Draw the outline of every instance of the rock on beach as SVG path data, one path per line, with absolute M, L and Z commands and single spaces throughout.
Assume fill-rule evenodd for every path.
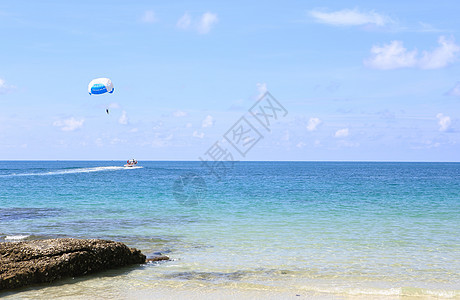
M 64 238 L 62 239 L 54 239 L 17 242 L 8 242 L 0 243 L 0 290 L 11 289 L 37 283 L 51 282 L 66 277 L 73 277 L 129 265 L 136 264 L 142 264 L 146 262 L 146 256 L 141 251 L 134 248 L 129 248 L 123 243 L 106 240 L 92 239 L 82 239 Z

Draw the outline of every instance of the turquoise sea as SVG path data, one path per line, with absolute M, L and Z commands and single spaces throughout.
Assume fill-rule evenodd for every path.
M 141 168 L 127 169 L 122 167 L 125 162 L 109 161 L 0 161 L 0 242 L 61 237 L 98 238 L 115 240 L 140 249 L 148 256 L 162 253 L 171 257 L 172 261 L 148 264 L 75 279 L 70 278 L 51 285 L 35 286 L 0 295 L 7 298 L 50 298 L 63 297 L 67 299 L 152 298 L 277 298 L 376 299 L 460 298 L 460 163 L 322 162 L 239 162 L 220 180 L 198 162 L 139 162 Z

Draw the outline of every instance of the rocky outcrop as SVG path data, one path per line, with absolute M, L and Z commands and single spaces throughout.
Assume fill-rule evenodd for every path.
M 0 243 L 0 290 L 15 288 L 31 284 L 38 283 L 51 282 L 64 277 L 73 277 L 133 264 L 142 264 L 146 262 L 146 256 L 142 254 L 139 250 L 133 248 L 129 248 L 123 243 L 105 240 L 87 239 L 76 239 L 66 238 L 64 239 L 56 239 L 40 240 L 21 242 L 8 242 Z M 165 257 L 160 260 L 169 258 Z

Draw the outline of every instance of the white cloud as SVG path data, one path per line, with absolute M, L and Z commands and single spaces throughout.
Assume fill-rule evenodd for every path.
M 438 121 L 439 127 L 440 125 L 439 131 L 447 131 L 449 128 L 451 124 L 451 119 L 449 116 L 445 116 L 441 113 L 439 113 L 435 116 L 438 118 L 439 122 Z
M 183 111 L 177 110 L 179 111 L 176 111 L 173 113 L 174 117 L 183 117 L 187 116 L 187 113 Z
M 209 115 L 202 121 L 202 126 L 203 128 L 208 127 L 209 127 L 213 126 L 214 122 L 213 117 Z
M 186 126 L 186 128 L 191 128 L 193 126 L 192 123 L 187 123 Z
M 185 13 L 178 21 L 176 25 L 179 28 L 184 30 L 189 28 L 191 24 L 191 15 L 189 13 Z
M 118 120 L 118 123 L 123 125 L 127 125 L 128 123 L 128 119 L 126 111 L 125 112 L 123 109 L 122 114 Z
M 84 123 L 85 120 L 83 119 L 78 120 L 73 117 L 63 120 L 58 120 L 54 122 L 53 121 L 53 126 L 60 127 L 62 131 L 73 131 L 82 127 Z
M 145 11 L 141 19 L 142 22 L 147 23 L 153 23 L 157 21 L 158 21 L 153 10 L 148 10 L 146 11 Z
M 5 94 L 11 91 L 16 88 L 14 86 L 8 85 L 4 79 L 0 78 L 0 94 Z
M 389 23 L 393 22 L 390 17 L 372 11 L 366 12 L 362 12 L 357 9 L 346 9 L 333 12 L 326 12 L 318 10 L 312 10 L 308 13 L 318 22 L 336 26 L 355 26 L 371 24 L 379 26 L 383 26 Z
M 318 118 L 314 117 L 315 118 L 310 118 L 308 122 L 308 126 L 307 124 L 306 129 L 309 131 L 314 131 L 318 128 L 317 127 L 321 122 L 322 121 Z
M 191 15 L 187 12 L 177 21 L 176 26 L 178 28 L 184 30 L 192 29 L 201 34 L 205 34 L 209 33 L 214 25 L 218 22 L 218 18 L 217 14 L 209 12 L 204 13 L 198 20 L 194 22 Z
M 301 148 L 300 149 L 305 147 L 307 145 L 303 142 L 299 142 L 296 146 L 297 148 Z
M 4 80 L 0 78 L 0 93 L 4 93 L 2 92 L 6 91 L 7 87 L 5 80 Z
M 139 129 L 137 128 L 133 128 L 128 132 L 134 133 L 138 132 Z
M 349 129 L 347 128 L 343 128 L 345 129 L 341 129 L 336 131 L 334 136 L 337 138 L 341 138 L 346 137 L 349 135 Z
M 372 68 L 386 70 L 399 68 L 412 67 L 416 66 L 417 62 L 417 57 L 416 59 L 417 52 L 416 50 L 412 51 L 408 51 L 403 45 L 402 41 L 393 41 L 388 45 L 383 45 L 382 47 L 374 45 L 371 49 L 372 57 L 365 61 L 365 65 Z
M 203 136 L 205 136 L 203 132 L 200 132 L 199 134 L 199 132 L 195 130 L 192 135 L 194 137 L 200 138 L 201 139 L 205 137 Z
M 420 32 L 427 32 L 431 33 L 438 32 L 444 32 L 447 30 L 443 30 L 435 28 L 433 25 L 427 23 L 421 22 L 419 22 L 420 27 L 421 28 L 417 30 Z
M 257 98 L 260 99 L 267 91 L 267 87 L 266 83 L 257 83 L 256 86 L 257 86 L 258 94 Z
M 209 33 L 209 32 L 214 24 L 218 22 L 218 19 L 217 14 L 209 13 L 211 12 L 207 12 L 203 14 L 198 24 L 197 29 L 199 33 L 204 34 Z
M 435 69 L 442 68 L 457 61 L 460 50 L 460 46 L 456 45 L 453 39 L 448 40 L 444 36 L 440 36 L 438 40 L 439 46 L 432 51 L 423 51 L 422 55 L 419 59 L 417 50 L 408 51 L 403 45 L 402 41 L 393 41 L 389 44 L 381 46 L 374 45 L 371 49 L 371 57 L 363 62 L 365 65 L 371 68 L 385 70 L 403 68 L 417 67 L 421 69 Z
M 448 90 L 447 95 L 453 96 L 457 96 L 460 97 L 460 81 L 458 82 L 457 82 L 455 86 L 449 91 Z
M 440 36 L 438 40 L 439 46 L 431 52 L 424 51 L 421 59 L 420 60 L 420 67 L 423 69 L 436 69 L 444 67 L 451 63 L 455 62 L 458 58 L 458 54 L 460 51 L 460 46 L 456 45 L 453 39 L 448 40 L 444 36 Z

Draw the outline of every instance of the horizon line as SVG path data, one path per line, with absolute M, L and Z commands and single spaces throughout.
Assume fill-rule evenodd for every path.
M 460 163 L 460 161 L 434 161 L 402 160 L 240 160 L 238 160 L 233 162 L 359 162 L 391 163 Z M 106 159 L 10 159 L 8 160 L 0 159 L 0 162 L 28 161 L 37 161 L 50 162 L 65 161 L 72 162 L 70 161 L 81 162 L 90 162 L 94 161 L 107 162 L 113 161 L 118 162 L 123 162 L 126 160 Z M 137 161 L 152 162 L 203 162 L 200 160 L 172 160 L 168 159 L 162 160 L 140 159 L 136 159 Z

